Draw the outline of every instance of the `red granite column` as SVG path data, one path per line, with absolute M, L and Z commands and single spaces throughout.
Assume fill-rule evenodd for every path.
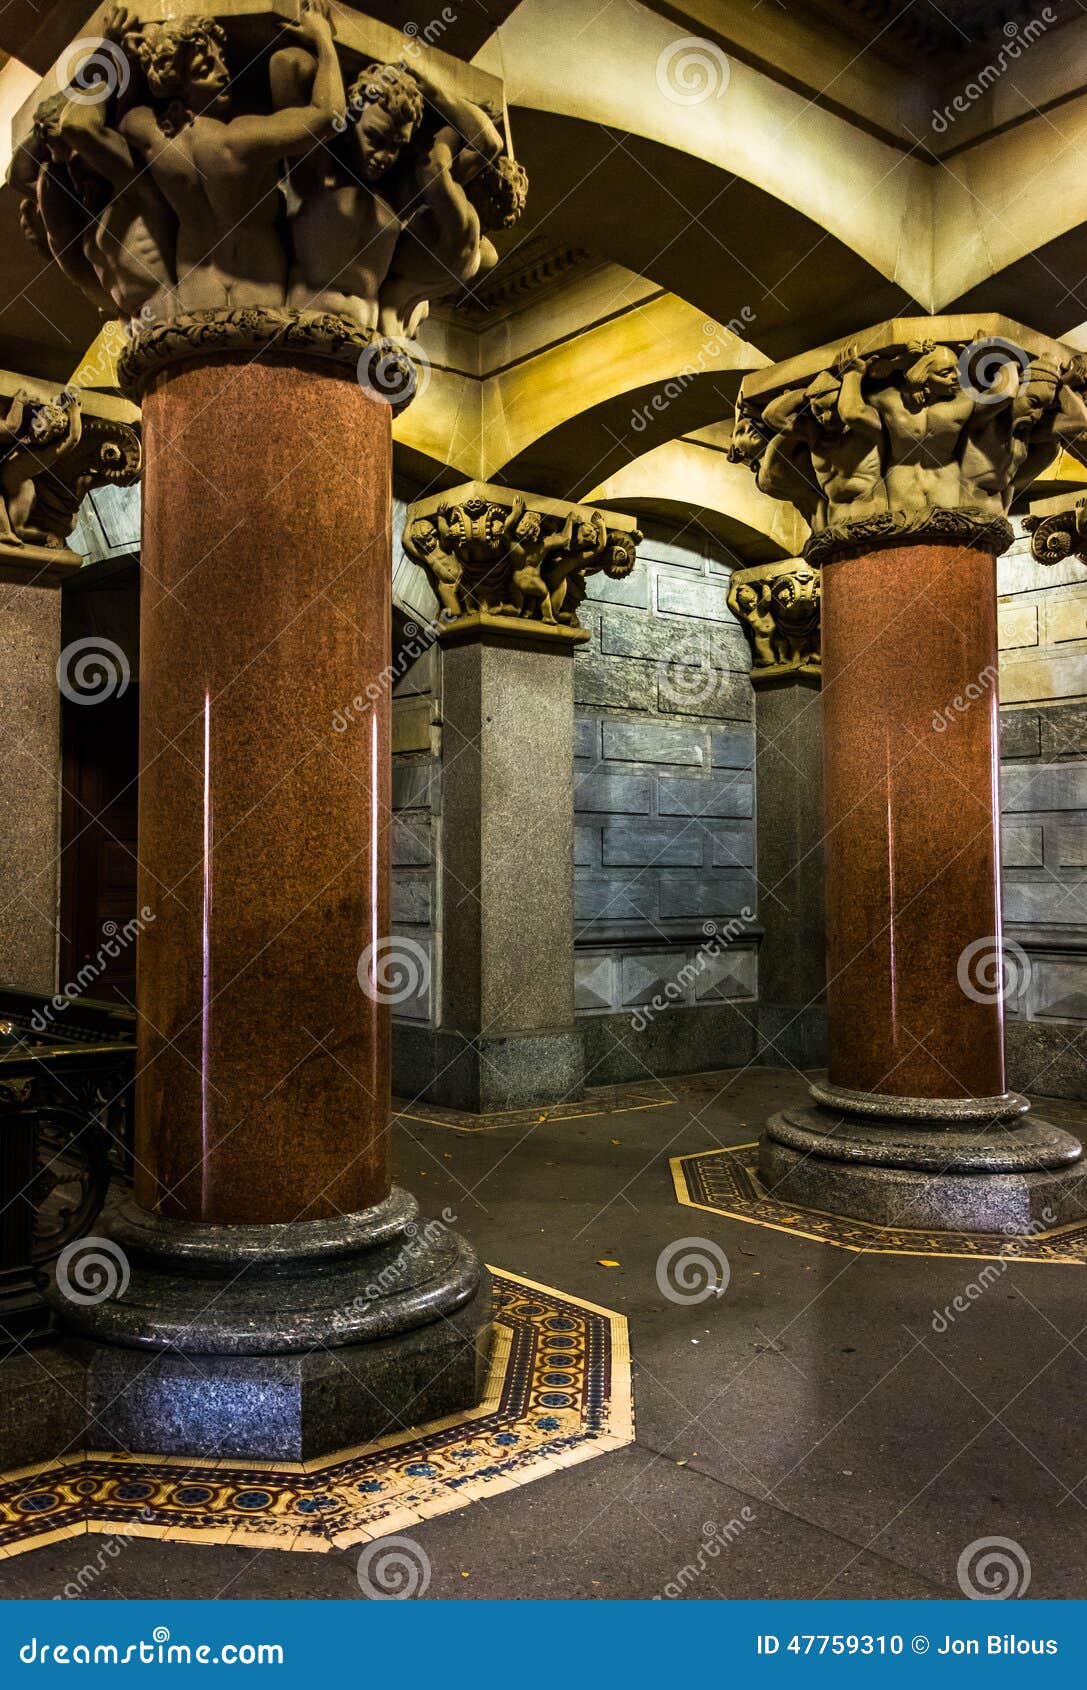
M 390 409 L 344 370 L 303 356 L 289 362 L 224 356 L 161 368 L 142 400 L 146 458 L 141 608 L 140 903 L 154 913 L 140 939 L 137 1200 L 165 1218 L 246 1224 L 316 1219 L 365 1209 L 387 1196 L 386 1137 L 389 1102 L 389 1012 L 359 988 L 359 956 L 388 933 L 386 828 L 390 755 L 390 699 L 385 688 L 343 734 L 332 721 L 387 666 L 390 647 Z
M 995 1098 L 1004 1093 L 1003 1004 L 992 991 L 969 995 L 963 984 L 977 979 L 982 955 L 998 970 L 1000 931 L 997 649 L 995 559 L 967 546 L 926 545 L 894 547 L 830 562 L 823 569 L 823 699 L 826 839 L 828 1076 L 832 1087 L 893 1098 Z

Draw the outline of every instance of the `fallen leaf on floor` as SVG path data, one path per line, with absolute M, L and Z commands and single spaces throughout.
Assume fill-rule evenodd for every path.
M 680 1458 L 675 1464 L 680 1467 L 685 1467 L 688 1463 L 688 1458 Z
M 597 1265 L 613 1269 L 621 1268 L 621 1264 L 618 1260 L 607 1258 L 598 1259 Z
M 611 1144 L 616 1146 L 620 1145 L 622 1141 L 618 1138 L 614 1138 L 610 1140 Z

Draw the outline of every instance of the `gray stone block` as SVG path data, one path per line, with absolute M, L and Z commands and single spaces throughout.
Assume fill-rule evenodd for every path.
M 640 558 L 633 572 L 623 580 L 613 580 L 602 574 L 591 576 L 588 581 L 588 599 L 599 603 L 618 604 L 634 607 L 644 611 L 649 609 L 651 576 L 644 562 Z
M 716 720 L 751 720 L 753 713 L 753 693 L 746 674 L 677 665 L 661 669 L 658 678 L 658 707 L 663 714 L 687 715 Z
M 697 971 L 692 980 L 695 1001 L 730 1000 L 752 1001 L 757 996 L 757 953 L 753 946 L 744 947 L 732 945 L 713 952 L 708 947 L 696 954 Z
M 577 825 L 574 831 L 574 864 L 576 868 L 599 867 L 601 863 L 600 829 Z
M 392 771 L 392 806 L 393 810 L 414 809 L 437 809 L 440 792 L 441 778 L 440 765 L 429 759 L 394 759 Z
M 579 1021 L 584 1042 L 587 1085 L 600 1085 L 740 1066 L 751 1060 L 755 1046 L 755 1032 L 749 1015 L 730 1003 L 670 1007 L 646 1019 L 648 1012 L 640 1008 L 611 1015 L 585 1015 Z
M 1024 765 L 1010 764 L 1001 769 L 1001 805 L 1004 813 L 1015 813 L 1087 809 L 1087 762 L 1081 763 Z
M 679 982 L 678 977 L 688 959 L 685 946 L 658 952 L 639 952 L 623 955 L 620 960 L 621 972 L 621 1003 L 625 1006 L 645 1005 L 666 995 L 678 1002 L 689 999 L 690 987 Z
M 605 720 L 603 724 L 602 748 L 605 759 L 614 762 L 633 762 L 705 767 L 708 760 L 708 748 L 705 731 L 695 726 L 650 722 L 645 723 Z
M 1041 754 L 1048 761 L 1068 757 L 1087 758 L 1087 702 L 1076 702 L 1071 704 L 1045 706 L 1038 711 L 1042 742 Z
M 587 758 L 594 761 L 600 758 L 600 720 L 594 716 L 576 715 L 574 725 L 574 758 Z
M 725 917 L 739 914 L 745 908 L 755 909 L 755 882 L 752 874 L 724 869 L 711 874 L 694 871 L 685 874 L 679 871 L 663 872 L 659 878 L 659 912 L 662 918 L 703 917 Z
M 755 735 L 753 730 L 728 728 L 714 730 L 711 735 L 711 761 L 714 768 L 743 769 L 753 769 L 755 760 Z
M 678 821 L 670 825 L 627 824 L 607 827 L 603 830 L 603 862 L 604 867 L 619 866 L 680 865 L 702 866 L 704 847 L 700 829 L 687 827 Z
M 735 624 L 735 619 L 727 608 L 725 583 L 719 579 L 684 580 L 678 577 L 659 575 L 657 582 L 657 610 L 659 614 L 703 619 Z
M 639 919 L 654 920 L 658 914 L 657 876 L 650 874 L 627 876 L 620 871 L 610 877 L 592 876 L 582 872 L 575 877 L 574 892 L 575 918 L 578 923 Z
M 392 877 L 391 894 L 391 920 L 396 926 L 411 925 L 425 926 L 430 923 L 432 911 L 432 888 L 430 878 L 401 872 Z
M 653 787 L 651 777 L 614 774 L 604 770 L 595 770 L 580 779 L 575 778 L 574 806 L 577 813 L 637 815 L 650 813 Z
M 1087 957 L 1080 956 L 1071 958 L 1039 957 L 1032 959 L 1030 990 L 1033 1017 L 1074 1022 L 1087 1022 Z
M 1075 887 L 1056 881 L 1039 882 L 1006 880 L 1004 890 L 1004 918 L 1006 923 L 1042 923 L 1057 926 L 1073 926 L 1087 924 L 1087 880 Z
M 574 695 L 576 705 L 628 709 L 655 709 L 657 696 L 656 671 L 650 666 L 632 659 L 608 658 L 590 646 L 579 649 L 574 661 Z
M 687 643 L 672 622 L 660 618 L 625 614 L 619 610 L 605 610 L 601 618 L 600 648 L 603 653 L 668 663 L 687 650 Z M 732 669 L 745 674 L 749 667 L 749 658 L 745 638 L 737 625 L 709 625 L 698 630 L 697 659 L 726 672 Z
M 429 815 L 408 812 L 394 816 L 391 832 L 391 865 L 392 869 L 429 866 L 433 859 L 433 848 Z
M 618 1007 L 618 958 L 608 953 L 591 953 L 575 957 L 575 1006 L 577 1011 L 608 1010 Z
M 710 831 L 712 857 L 711 862 L 713 867 L 753 867 L 755 857 L 755 839 L 753 825 L 730 828 L 713 827 Z
M 1037 758 L 1041 751 L 1041 731 L 1038 713 L 1035 709 L 1022 710 L 1005 708 L 1000 711 L 1000 754 L 1002 758 Z
M 702 817 L 731 817 L 744 818 L 753 816 L 753 781 L 750 774 L 735 774 L 701 780 L 681 777 L 661 777 L 659 784 L 659 813 L 663 815 L 682 815 Z
M 1007 1022 L 1005 1036 L 1008 1086 L 1032 1096 L 1087 1099 L 1087 1027 L 1076 1023 L 1017 1021 Z
M 1087 868 L 1087 825 L 1073 825 L 1061 826 L 1058 831 L 1058 866 L 1063 869 L 1067 868 L 1078 869 Z
M 1040 866 L 1043 862 L 1043 829 L 1036 825 L 1006 825 L 1001 829 L 1002 860 L 1005 867 L 1029 867 Z

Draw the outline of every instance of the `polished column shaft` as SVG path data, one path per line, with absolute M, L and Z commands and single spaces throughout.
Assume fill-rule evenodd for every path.
M 347 374 L 315 360 L 256 361 L 226 357 L 166 367 L 144 397 L 146 469 L 142 566 L 139 903 L 153 912 L 140 941 L 137 1199 L 146 1208 L 171 1219 L 239 1223 L 311 1220 L 367 1208 L 387 1195 L 388 1011 L 359 986 L 359 958 L 387 932 L 387 835 L 390 699 L 384 688 L 348 735 L 333 732 L 333 717 L 387 666 L 390 646 L 390 411 Z

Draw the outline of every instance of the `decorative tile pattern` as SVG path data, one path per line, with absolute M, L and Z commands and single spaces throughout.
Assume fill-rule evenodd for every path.
M 378 1538 L 631 1442 L 634 1435 L 627 1322 L 623 1316 L 508 1273 L 494 1271 L 496 1337 L 486 1395 L 475 1410 L 310 1463 L 246 1463 L 99 1453 L 81 1454 L 0 1477 L 0 1558 L 87 1532 L 295 1550 L 325 1551 Z
M 757 1142 L 670 1160 L 678 1203 L 858 1253 L 880 1253 L 1080 1265 L 1087 1265 L 1087 1222 L 1078 1222 L 1029 1236 L 930 1231 L 883 1227 L 782 1202 L 769 1195 L 760 1183 L 757 1171 Z

